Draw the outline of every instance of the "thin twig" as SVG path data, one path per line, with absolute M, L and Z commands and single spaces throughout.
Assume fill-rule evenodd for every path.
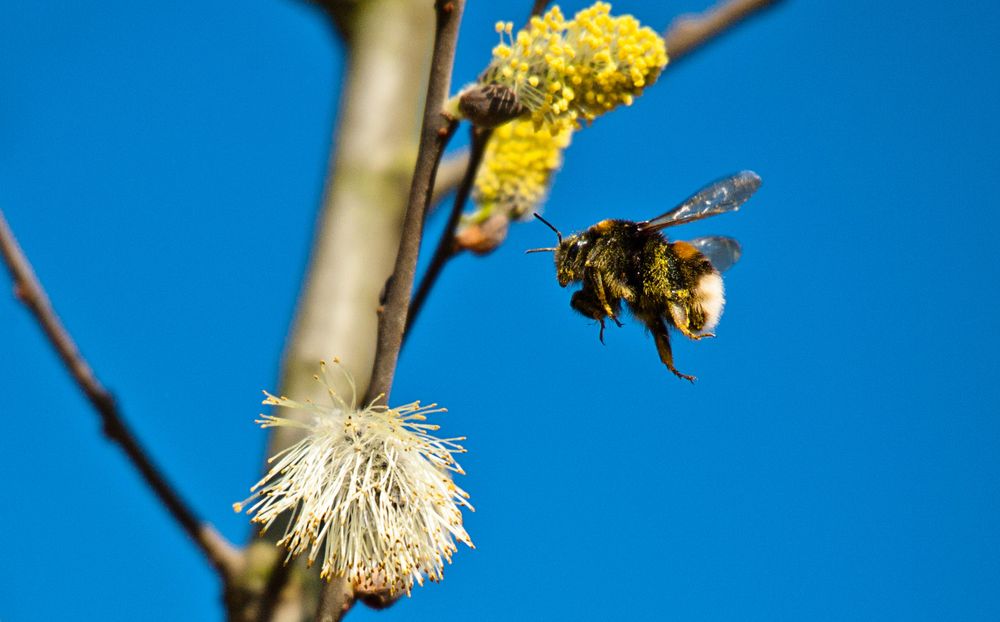
M 540 16 L 546 9 L 551 0 L 534 0 L 533 6 L 531 11 L 529 15 L 529 19 L 536 16 Z
M 752 15 L 774 4 L 780 0 L 724 0 L 702 13 L 685 15 L 675 18 L 665 33 L 664 38 L 671 65 L 694 51 Z
M 470 196 L 477 172 L 490 137 L 492 133 L 492 129 L 479 129 L 470 125 L 472 134 L 469 159 L 462 179 L 456 193 L 451 211 L 434 253 L 411 301 L 404 336 L 404 341 L 408 336 L 417 317 L 422 309 L 427 297 L 447 263 L 458 251 L 455 245 L 455 233 L 466 204 Z
M 105 436 L 118 444 L 156 496 L 174 519 L 187 533 L 227 585 L 239 566 L 242 555 L 210 525 L 200 520 L 152 462 L 147 453 L 124 421 L 114 398 L 98 379 L 52 307 L 48 297 L 0 209 L 0 251 L 12 277 L 15 295 L 31 313 L 77 385 L 100 417 Z
M 381 396 L 388 402 L 405 327 L 426 211 L 430 202 L 437 169 L 446 146 L 457 127 L 457 122 L 444 116 L 441 111 L 449 92 L 459 28 L 465 0 L 435 0 L 436 29 L 419 146 L 406 209 L 399 249 L 384 304 L 379 319 L 377 346 L 372 374 L 364 403 L 369 403 Z M 355 598 L 353 591 L 341 581 L 331 581 L 324 586 L 316 618 L 318 622 L 337 622 L 350 609 Z
M 451 154 L 443 159 L 439 167 L 432 195 L 431 204 L 428 209 L 428 216 L 437 211 L 443 203 L 443 198 L 457 188 L 465 176 L 469 158 L 469 150 L 463 150 L 456 153 Z
M 414 175 L 411 185 L 400 247 L 379 324 L 378 341 L 372 376 L 364 403 L 368 403 L 381 395 L 388 399 L 405 327 L 422 233 L 424 216 L 429 203 L 436 173 L 444 148 L 457 126 L 457 122 L 445 117 L 441 111 L 449 90 L 459 23 L 465 0 L 436 0 L 438 21 L 420 143 Z

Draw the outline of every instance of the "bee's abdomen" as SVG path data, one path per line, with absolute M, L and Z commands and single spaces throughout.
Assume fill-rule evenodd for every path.
M 643 265 L 641 302 L 637 311 L 648 316 L 665 316 L 678 327 L 695 333 L 713 329 L 721 316 L 724 301 L 721 277 L 707 258 L 691 245 L 685 242 L 670 243 L 662 239 L 649 239 L 644 250 L 644 261 L 639 262 Z
M 708 259 L 692 245 L 683 241 L 666 244 L 666 251 L 671 268 L 671 279 L 678 285 L 686 289 L 691 289 L 696 286 L 704 275 L 712 274 L 717 272 Z

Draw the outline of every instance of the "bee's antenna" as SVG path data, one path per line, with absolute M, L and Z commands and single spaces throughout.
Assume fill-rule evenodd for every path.
M 557 250 L 554 246 L 551 248 L 539 248 L 529 249 L 525 251 L 526 254 L 542 252 L 553 252 Z
M 542 222 L 555 232 L 558 238 L 558 241 L 561 245 L 562 239 L 562 235 L 560 231 L 549 222 L 536 212 L 533 215 Z M 550 249 L 538 249 L 541 250 L 550 250 Z M 551 249 L 552 251 L 556 249 Z

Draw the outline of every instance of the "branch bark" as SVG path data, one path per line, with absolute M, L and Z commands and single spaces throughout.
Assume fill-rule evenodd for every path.
M 1 209 L 0 211 L 0 252 L 13 280 L 14 294 L 30 312 L 78 387 L 100 418 L 105 436 L 118 445 L 149 487 L 171 516 L 188 535 L 215 569 L 226 587 L 241 565 L 241 554 L 233 547 L 209 524 L 199 519 L 152 461 L 147 452 L 125 422 L 115 399 L 99 380 L 56 313 L 46 293 L 12 231 Z
M 702 13 L 683 15 L 675 18 L 665 33 L 664 38 L 671 65 L 675 63 L 730 29 L 752 15 L 775 4 L 780 0 L 724 0 Z
M 365 401 L 370 402 L 381 396 L 388 400 L 405 329 L 426 211 L 430 202 L 437 170 L 446 145 L 457 126 L 457 121 L 446 118 L 442 113 L 443 104 L 448 96 L 460 21 L 465 0 L 437 0 L 435 7 L 437 14 L 437 27 L 416 166 L 410 188 L 401 242 L 383 311 L 380 316 L 377 347 L 372 375 Z

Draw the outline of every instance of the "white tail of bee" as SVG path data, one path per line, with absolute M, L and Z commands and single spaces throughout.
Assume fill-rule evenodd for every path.
M 723 279 L 717 271 L 701 276 L 695 289 L 695 295 L 705 314 L 706 322 L 702 332 L 712 332 L 721 317 L 725 303 Z

